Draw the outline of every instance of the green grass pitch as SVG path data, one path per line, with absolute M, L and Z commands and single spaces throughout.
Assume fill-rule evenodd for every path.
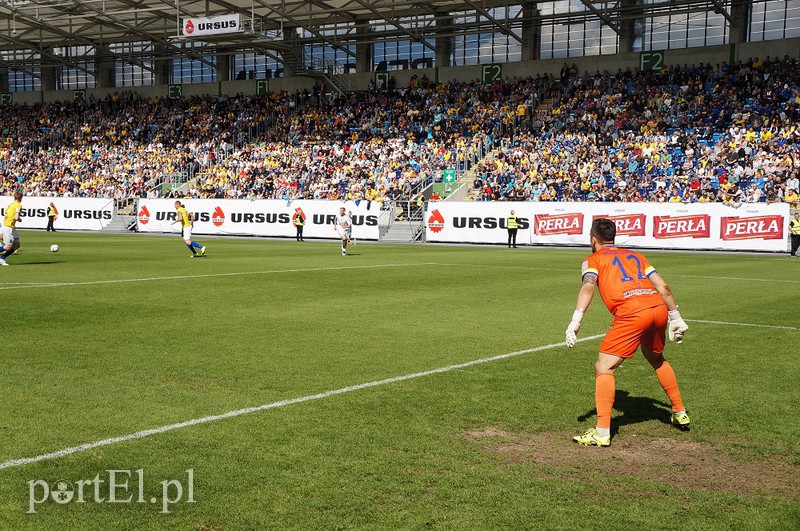
M 0 271 L 3 347 L 0 380 L 0 463 L 189 420 L 549 345 L 543 350 L 122 441 L 61 457 L 0 469 L 0 529 L 543 529 L 790 529 L 800 522 L 800 452 L 798 448 L 798 297 L 800 261 L 772 255 L 645 252 L 671 285 L 690 328 L 684 343 L 666 347 L 694 425 L 688 434 L 669 426 L 667 400 L 641 354 L 619 369 L 613 426 L 619 429 L 610 448 L 577 448 L 569 438 L 593 425 L 593 365 L 600 339 L 583 341 L 571 350 L 561 345 L 578 290 L 580 265 L 589 250 L 358 244 L 343 258 L 336 243 L 197 238 L 209 247 L 207 257 L 191 260 L 179 237 L 22 232 L 22 250 Z M 84 502 L 57 503 L 52 497 L 29 512 L 31 488 L 36 498 L 62 481 L 73 491 L 80 480 L 108 479 L 108 470 L 142 471 L 142 482 L 134 474 L 116 499 L 134 498 L 130 503 L 107 503 L 109 485 L 86 489 Z M 596 296 L 579 337 L 603 334 L 611 317 Z M 182 500 L 161 509 L 167 480 L 182 483 Z M 705 320 L 782 327 L 777 328 L 696 322 Z M 186 503 L 190 469 L 194 503 Z M 177 485 L 167 484 L 167 496 L 177 497 Z

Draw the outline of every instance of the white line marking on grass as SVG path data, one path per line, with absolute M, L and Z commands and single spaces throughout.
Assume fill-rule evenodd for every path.
M 126 435 L 109 438 L 32 457 L 8 460 L 0 464 L 0 470 L 58 458 L 96 448 L 155 435 L 182 428 L 189 427 L 248 414 L 329 397 L 359 390 L 447 372 L 472 366 L 509 358 L 525 354 L 547 350 L 566 345 L 562 342 L 542 346 L 475 360 L 431 370 L 384 379 L 337 389 L 315 394 L 227 412 L 149 429 Z M 579 342 L 589 341 L 603 337 L 604 333 L 578 339 Z
M 800 283 L 800 280 L 785 279 L 763 278 L 728 277 L 718 276 L 685 275 L 679 274 L 669 274 L 665 276 L 670 278 L 675 277 L 684 278 L 701 279 L 742 281 L 763 282 L 776 283 Z
M 427 266 L 438 265 L 434 263 L 412 263 L 408 264 L 383 264 L 356 266 L 347 266 L 291 269 L 244 272 L 236 272 L 212 274 L 204 274 L 158 277 L 152 277 L 125 279 L 115 279 L 95 281 L 51 283 L 26 284 L 22 285 L 0 286 L 0 290 L 6 290 L 45 287 L 58 287 L 91 285 L 144 282 L 153 281 L 176 280 L 241 276 L 304 272 L 312 272 L 367 269 L 386 268 Z
M 39 286 L 54 285 L 55 283 L 32 282 L 0 282 L 0 285 L 19 286 Z
M 744 281 L 778 283 L 791 283 L 793 284 L 800 283 L 800 280 L 788 279 L 759 278 L 737 277 L 709 276 L 676 274 L 670 273 L 666 275 L 669 278 L 675 277 L 680 278 L 685 278 L 711 280 L 736 281 Z M 580 275 L 580 268 L 560 268 L 540 267 L 514 266 L 491 264 L 475 264 L 465 263 L 461 264 L 455 263 L 438 263 L 434 265 L 445 266 L 456 266 L 510 269 L 532 270 L 555 271 L 570 272 Z
M 555 268 L 547 267 L 515 266 L 492 264 L 462 263 L 438 263 L 434 265 L 445 266 L 450 266 L 457 267 L 462 266 L 467 267 L 471 266 L 472 267 L 495 268 L 506 269 L 539 270 L 548 271 L 555 271 L 570 272 L 578 274 L 580 273 L 580 267 L 572 268 Z
M 769 325 L 749 323 L 728 322 L 707 320 L 702 320 L 686 319 L 687 322 L 724 325 L 736 326 L 753 327 L 761 328 L 780 329 L 800 331 L 800 327 Z

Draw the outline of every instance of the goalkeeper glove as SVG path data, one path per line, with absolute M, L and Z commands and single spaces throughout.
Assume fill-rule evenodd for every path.
M 582 310 L 576 309 L 573 314 L 572 319 L 567 328 L 566 333 L 566 343 L 569 348 L 574 347 L 577 341 L 577 337 L 576 336 L 580 328 L 581 323 L 584 313 Z
M 673 310 L 668 312 L 669 321 L 668 324 L 669 339 L 680 344 L 683 339 L 684 333 L 688 330 L 688 326 L 681 316 L 677 307 Z

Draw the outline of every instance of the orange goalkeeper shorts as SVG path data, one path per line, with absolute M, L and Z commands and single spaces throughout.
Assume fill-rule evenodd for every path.
M 668 319 L 668 311 L 664 304 L 654 307 L 640 309 L 637 313 L 615 316 L 610 328 L 600 346 L 600 352 L 609 354 L 624 358 L 632 358 L 640 345 L 644 348 L 656 354 L 663 354 L 666 338 L 666 330 Z

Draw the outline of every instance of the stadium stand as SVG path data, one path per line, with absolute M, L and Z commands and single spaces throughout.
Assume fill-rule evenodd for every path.
M 754 59 L 738 64 L 675 66 L 657 72 L 621 71 L 614 75 L 588 74 L 568 83 L 558 102 L 546 113 L 540 113 L 516 129 L 513 142 L 508 142 L 492 160 L 482 161 L 476 173 L 474 198 L 481 200 L 607 201 L 751 202 L 784 200 L 792 188 L 796 191 L 800 154 L 798 148 L 800 116 L 797 61 L 787 57 L 779 61 Z
M 179 174 L 190 183 L 178 194 L 194 197 L 363 199 L 381 201 L 405 198 L 449 167 L 473 171 L 475 200 L 751 202 L 793 199 L 786 180 L 796 188 L 800 115 L 800 69 L 796 60 L 765 58 L 732 64 L 675 66 L 652 72 L 634 70 L 578 75 L 558 83 L 545 76 L 488 83 L 455 82 L 439 84 L 414 80 L 400 90 L 375 90 L 316 96 L 283 93 L 260 96 L 168 98 L 142 98 L 132 92 L 115 94 L 99 101 L 12 106 L 0 118 L 3 141 L 0 151 L 0 185 L 5 195 L 22 186 L 30 194 L 127 198 L 159 195 L 156 185 L 164 175 Z

